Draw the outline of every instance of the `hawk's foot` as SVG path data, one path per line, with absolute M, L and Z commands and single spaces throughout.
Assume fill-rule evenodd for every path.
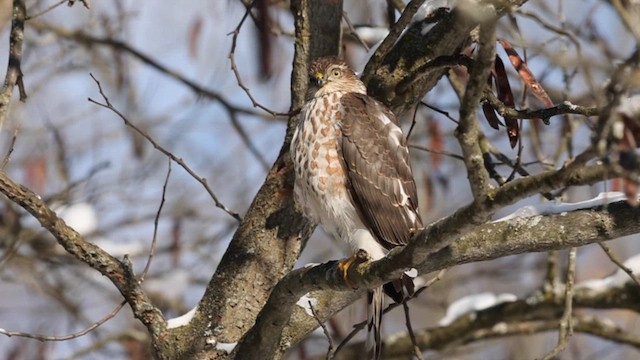
M 355 269 L 358 265 L 371 260 L 369 255 L 364 249 L 359 249 L 356 253 L 352 255 L 348 258 L 338 263 L 338 266 L 342 273 L 343 277 L 346 283 L 353 289 L 357 288 L 349 279 L 349 273 L 351 269 Z

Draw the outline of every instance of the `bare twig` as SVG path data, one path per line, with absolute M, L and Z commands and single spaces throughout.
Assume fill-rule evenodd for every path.
M 616 10 L 623 23 L 629 31 L 636 38 L 636 42 L 640 42 L 640 25 L 638 21 L 638 17 L 640 14 L 640 9 L 636 3 L 632 2 L 630 3 L 625 1 L 617 0 L 611 0 L 612 7 Z
M 569 339 L 573 334 L 573 325 L 572 321 L 573 307 L 573 288 L 575 275 L 576 259 L 577 248 L 574 247 L 569 250 L 567 276 L 565 285 L 564 304 L 564 311 L 559 323 L 558 343 L 554 348 L 543 357 L 543 360 L 549 360 L 553 359 L 567 347 Z
M 637 276 L 633 272 L 633 270 L 628 267 L 621 261 L 618 258 L 607 245 L 602 242 L 598 242 L 599 245 L 603 250 L 610 260 L 630 277 L 639 288 L 640 286 L 640 282 Z
M 196 174 L 182 159 L 177 157 L 172 153 L 157 143 L 152 137 L 132 123 L 112 105 L 107 97 L 104 93 L 100 83 L 91 73 L 90 75 L 97 84 L 99 91 L 105 102 L 104 104 L 96 101 L 90 98 L 87 100 L 99 106 L 109 109 L 121 118 L 127 126 L 131 128 L 152 144 L 155 148 L 180 166 L 191 176 L 203 186 L 213 200 L 216 206 L 240 222 L 242 217 L 237 213 L 232 211 L 221 202 L 209 186 L 207 179 Z
M 0 172 L 0 192 L 6 196 L 9 200 L 17 204 L 32 215 L 58 242 L 68 253 L 105 276 L 114 284 L 130 306 L 135 317 L 139 319 L 147 328 L 155 340 L 164 329 L 166 323 L 159 309 L 153 306 L 147 295 L 143 292 L 139 283 L 135 278 L 131 263 L 126 255 L 122 262 L 115 258 L 96 245 L 88 242 L 74 229 L 70 227 L 43 201 L 41 197 L 26 187 L 17 183 L 7 176 L 4 172 Z
M 520 335 L 529 336 L 534 333 L 558 330 L 559 307 L 564 306 L 551 297 L 540 298 L 536 293 L 527 298 L 500 304 L 460 317 L 449 325 L 419 330 L 415 332 L 416 340 L 421 351 L 432 350 L 445 350 L 455 346 L 491 339 Z M 622 328 L 609 319 L 585 315 L 575 315 L 566 322 L 571 323 L 575 332 L 590 334 L 618 343 L 640 348 L 640 336 Z M 615 308 L 637 310 L 639 291 L 627 292 L 623 289 L 607 289 L 603 295 L 592 292 L 573 293 L 574 306 L 578 308 Z M 392 335 L 393 342 L 385 339 L 385 355 L 391 358 L 408 358 L 416 354 L 410 341 L 409 334 L 405 336 Z M 362 344 L 355 343 L 344 349 L 336 359 L 352 359 L 360 351 Z M 619 297 L 629 297 L 624 300 Z
M 405 301 L 403 301 L 402 304 L 404 310 L 405 318 L 405 322 L 407 329 L 413 348 L 413 352 L 415 356 L 418 360 L 424 360 L 422 353 L 417 343 L 415 334 L 412 327 L 411 320 L 408 303 Z
M 258 149 L 255 145 L 237 117 L 235 113 L 231 113 L 230 118 L 231 124 L 247 147 L 249 151 L 253 154 L 263 168 L 263 169 L 268 170 L 271 166 L 264 156 Z
M 59 0 L 58 2 L 51 5 L 39 12 L 33 15 L 29 16 L 27 16 L 25 20 L 28 21 L 41 16 L 53 10 L 63 4 L 69 1 L 67 0 Z
M 615 325 L 614 321 L 606 318 L 596 317 L 588 315 L 580 315 L 572 318 L 571 321 L 574 326 L 574 332 L 588 334 L 612 341 L 616 343 L 631 346 L 637 349 L 640 348 L 640 338 L 632 332 Z M 534 333 L 537 333 L 557 330 L 557 320 L 541 320 L 539 321 L 531 321 L 505 322 L 500 323 L 499 326 L 494 326 L 475 331 L 464 339 L 464 343 L 469 343 L 484 340 L 519 335 L 529 336 Z
M 68 195 L 70 191 L 87 182 L 94 176 L 103 170 L 109 168 L 110 164 L 107 160 L 93 165 L 88 171 L 86 175 L 71 182 L 63 189 L 57 193 L 55 193 L 44 198 L 47 203 L 51 203 L 55 201 L 62 201 L 68 199 Z
M 14 129 L 12 137 L 6 154 L 3 159 L 2 163 L 0 166 L 0 170 L 4 171 L 4 170 L 9 162 L 12 154 L 14 150 L 16 141 L 17 141 L 17 137 L 20 129 L 19 125 L 14 128 Z
M 425 284 L 418 288 L 410 299 L 407 299 L 407 301 L 411 301 L 412 299 L 416 298 L 424 291 L 425 291 L 430 287 L 436 282 L 442 279 L 442 278 L 448 269 L 441 269 L 436 276 L 428 280 Z M 357 333 L 363 329 L 367 323 L 366 320 L 359 323 L 353 325 L 353 329 L 341 342 L 335 350 L 334 354 L 337 354 L 341 349 L 345 347 L 348 343 Z M 397 303 L 393 303 L 384 308 L 383 315 L 389 312 L 402 304 Z
M 238 86 L 242 89 L 251 101 L 253 106 L 258 108 L 270 114 L 274 117 L 279 116 L 289 116 L 289 113 L 282 113 L 276 112 L 268 108 L 257 101 L 252 95 L 250 90 L 243 82 L 236 64 L 235 61 L 235 51 L 239 34 L 242 27 L 245 21 L 249 15 L 253 6 L 253 3 L 251 6 L 247 6 L 245 13 L 238 24 L 236 28 L 230 33 L 232 36 L 232 42 L 231 47 L 228 58 L 229 58 L 232 70 L 236 78 Z
M 438 108 L 425 102 L 421 101 L 420 104 L 426 107 L 443 115 L 449 120 L 454 123 L 458 125 L 459 121 L 451 116 L 448 112 Z
M 328 360 L 332 359 L 333 357 L 335 347 L 334 344 L 333 340 L 325 324 L 320 319 L 311 301 L 308 301 L 308 304 L 313 316 L 318 322 L 319 325 L 322 329 L 324 334 L 328 341 L 329 347 L 327 351 L 326 358 Z
M 521 119 L 548 119 L 554 116 L 569 114 L 576 114 L 588 117 L 597 115 L 600 110 L 596 107 L 586 107 L 573 104 L 567 101 L 552 107 L 537 110 L 525 109 L 514 109 L 507 106 L 501 101 L 487 88 L 484 92 L 483 96 L 500 115 Z
M 70 8 L 71 7 L 74 5 L 76 1 L 78 1 L 83 4 L 83 5 L 86 9 L 90 9 L 89 1 L 87 0 L 67 0 L 67 4 Z
M 480 133 L 480 137 L 478 141 L 480 145 L 482 150 L 486 157 L 490 157 L 489 154 L 490 154 L 505 165 L 509 166 L 513 169 L 512 173 L 508 179 L 504 179 L 500 176 L 500 181 L 496 180 L 501 186 L 505 183 L 512 180 L 516 172 L 522 176 L 529 176 L 530 174 L 525 168 L 525 166 L 519 161 L 514 162 L 507 156 L 496 148 L 486 137 L 483 133 Z M 553 200 L 554 196 L 548 192 L 543 192 L 540 194 L 549 200 Z M 485 159 L 485 164 L 487 161 Z
M 391 49 L 407 26 L 413 18 L 413 17 L 425 0 L 411 0 L 411 2 L 406 6 L 397 22 L 392 26 L 388 35 L 378 47 L 367 64 L 363 72 L 365 76 L 362 80 L 366 83 L 368 82 L 367 75 L 370 76 L 374 73 L 371 69 L 376 69 L 381 66 L 383 59 Z
M 132 342 L 143 344 L 148 341 L 148 336 L 144 331 L 133 328 L 125 328 L 120 331 L 110 335 L 102 336 L 94 342 L 84 347 L 77 350 L 63 358 L 57 358 L 60 360 L 75 360 L 95 356 L 96 352 L 110 344 L 116 343 L 120 343 L 120 344 Z
M 534 13 L 519 9 L 517 14 L 528 17 L 540 24 L 541 26 L 554 33 L 567 37 L 571 43 L 575 46 L 578 59 L 576 63 L 581 66 L 585 74 L 585 80 L 587 83 L 591 94 L 597 94 L 597 87 L 593 80 L 594 79 L 591 73 L 591 62 L 586 60 L 583 54 L 582 47 L 579 40 L 577 38 L 573 33 L 561 27 L 556 26 L 550 23 L 540 16 Z
M 270 114 L 274 117 L 279 116 L 288 116 L 288 113 L 279 113 L 272 110 L 261 104 L 254 98 L 249 89 L 243 82 L 236 64 L 235 61 L 235 51 L 240 30 L 251 11 L 255 2 L 255 1 L 249 5 L 245 4 L 246 10 L 244 15 L 237 26 L 232 33 L 232 45 L 228 57 L 230 61 L 231 67 L 238 85 L 245 93 L 253 104 L 253 106 L 261 109 Z M 234 113 L 230 113 L 231 123 L 249 150 L 258 160 L 264 169 L 268 170 L 270 165 L 254 144 L 236 117 Z
M 55 336 L 14 331 L 4 329 L 0 327 L 0 333 L 9 337 L 15 336 L 20 337 L 29 338 L 41 341 L 65 341 L 81 337 L 89 333 L 116 316 L 126 303 L 126 301 L 123 301 L 109 313 L 101 319 L 95 322 L 83 330 L 67 335 Z
M 20 95 L 20 101 L 25 101 L 27 97 L 22 80 L 23 76 L 21 68 L 22 55 L 23 51 L 24 25 L 26 14 L 25 0 L 13 0 L 12 24 L 10 32 L 9 53 L 9 58 L 7 70 L 4 81 L 4 85 L 0 91 L 0 129 L 1 129 L 8 115 L 8 109 L 13 92 L 14 86 L 18 84 L 18 88 Z
M 559 266 L 559 256 L 558 251 L 553 250 L 547 253 L 546 264 L 546 272 L 544 281 L 542 285 L 543 292 L 547 294 L 557 294 L 558 292 L 559 278 L 558 274 Z
M 36 29 L 51 31 L 59 36 L 69 38 L 87 46 L 98 45 L 102 45 L 109 46 L 117 50 L 123 51 L 127 53 L 160 72 L 188 87 L 197 95 L 217 101 L 230 113 L 244 114 L 248 115 L 261 116 L 261 114 L 251 109 L 232 105 L 226 98 L 216 91 L 206 88 L 187 78 L 178 72 L 163 65 L 141 51 L 122 41 L 106 37 L 98 37 L 87 34 L 81 31 L 73 31 L 56 27 L 49 24 L 38 21 L 29 24 Z M 288 113 L 273 113 L 268 113 L 273 116 L 288 116 Z
M 343 12 L 343 18 L 346 24 L 350 34 L 355 38 L 358 43 L 362 45 L 366 52 L 369 52 L 370 48 L 364 40 L 359 36 L 350 19 L 347 13 L 348 12 Z
M 163 207 L 165 202 L 165 198 L 168 184 L 171 172 L 171 159 L 169 159 L 167 173 L 163 184 L 160 204 L 157 211 L 155 216 L 154 221 L 153 235 L 148 257 L 144 268 L 140 277 L 140 282 L 143 282 L 147 274 L 149 269 L 155 252 L 157 240 L 157 236 L 159 221 Z
M 426 147 L 419 145 L 411 143 L 407 147 L 411 148 L 431 153 L 436 154 L 443 155 L 458 160 L 464 160 L 464 158 L 460 155 L 455 154 L 447 151 L 430 149 Z

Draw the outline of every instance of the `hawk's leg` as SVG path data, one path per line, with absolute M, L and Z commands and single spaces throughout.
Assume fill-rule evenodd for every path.
M 368 253 L 364 249 L 359 249 L 356 253 L 352 255 L 348 258 L 338 263 L 338 266 L 342 273 L 345 281 L 353 290 L 357 288 L 349 279 L 349 274 L 351 269 L 355 269 L 358 265 L 368 261 L 371 259 Z

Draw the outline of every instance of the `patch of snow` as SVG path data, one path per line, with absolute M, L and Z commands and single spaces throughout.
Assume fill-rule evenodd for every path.
M 405 272 L 405 274 L 410 277 L 414 278 L 418 276 L 418 272 L 417 269 L 413 268 Z
M 450 304 L 446 312 L 446 314 L 439 322 L 439 326 L 447 326 L 462 316 L 466 314 L 478 311 L 503 303 L 516 301 L 517 297 L 514 295 L 509 293 L 505 293 L 497 295 L 489 292 L 485 292 L 477 294 L 470 295 L 459 299 Z
M 388 28 L 384 27 L 359 27 L 355 29 L 355 31 L 359 38 L 370 44 L 374 44 L 367 53 L 357 64 L 354 69 L 359 76 L 365 66 L 373 54 L 382 42 L 387 36 L 389 32 Z M 415 23 L 423 20 L 439 8 L 444 7 L 452 8 L 456 5 L 458 0 L 430 0 L 424 4 L 417 10 L 412 19 L 410 27 Z M 434 24 L 422 24 L 421 35 L 425 35 Z M 405 29 L 398 39 L 401 39 L 404 35 Z
M 231 343 L 223 343 L 219 342 L 215 344 L 216 350 L 220 350 L 225 352 L 228 354 L 230 354 L 234 349 L 237 345 L 237 342 Z
M 624 131 L 626 127 L 623 121 L 615 121 L 612 126 L 612 128 L 611 132 L 614 138 L 617 139 L 623 139 L 624 135 Z
M 308 297 L 308 294 L 304 294 L 295 304 L 301 307 L 302 307 L 309 316 L 313 316 L 313 312 L 312 311 L 311 306 L 316 306 L 318 302 L 318 300 L 314 298 Z
M 195 307 L 185 314 L 181 316 L 167 320 L 167 328 L 170 329 L 179 327 L 187 325 L 191 320 L 195 314 L 197 310 L 197 304 Z
M 554 202 L 550 202 L 533 205 L 528 205 L 518 209 L 513 213 L 492 222 L 495 223 L 520 218 L 526 218 L 548 214 L 561 214 L 577 210 L 601 206 L 619 201 L 625 200 L 628 198 L 621 192 L 604 192 L 593 198 L 579 202 L 572 203 Z
M 620 103 L 617 108 L 617 112 L 622 113 L 630 117 L 634 117 L 640 113 L 640 94 L 636 94 L 628 97 L 623 97 L 620 99 Z
M 440 8 L 454 8 L 457 4 L 457 0 L 431 0 L 426 2 L 421 6 L 413 17 L 412 22 L 420 21 L 426 18 L 432 14 Z
M 506 216 L 499 219 L 492 221 L 494 223 L 511 220 L 517 218 L 526 218 L 541 215 L 541 211 L 542 205 L 546 204 L 538 204 L 536 205 L 530 205 L 524 206 L 516 210 L 512 213 Z
M 500 334 L 506 334 L 508 330 L 508 325 L 504 322 L 498 322 L 500 323 L 496 323 L 492 328 L 493 331 Z
M 618 269 L 614 274 L 602 279 L 593 279 L 582 281 L 576 284 L 575 289 L 585 289 L 597 292 L 603 292 L 613 288 L 620 288 L 625 286 L 625 284 L 632 281 L 628 274 L 621 269 Z M 638 277 L 640 273 L 640 254 L 638 254 L 626 260 L 623 264 L 633 272 L 634 276 Z
M 88 203 L 84 202 L 79 202 L 79 203 L 68 205 L 52 205 L 52 209 L 56 212 L 59 217 L 62 218 L 67 225 L 74 229 L 83 236 L 87 235 L 96 231 L 98 227 L 98 217 L 94 207 Z
M 640 254 L 636 254 L 636 255 L 626 260 L 623 264 L 627 267 L 632 270 L 634 274 L 640 274 Z
M 578 106 L 574 104 L 569 101 L 566 100 L 562 103 L 567 106 L 572 110 L 574 111 L 577 110 Z

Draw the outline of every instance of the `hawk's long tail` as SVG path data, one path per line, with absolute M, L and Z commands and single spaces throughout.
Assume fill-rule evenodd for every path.
M 365 346 L 367 353 L 367 358 L 371 360 L 378 360 L 380 357 L 382 344 L 381 337 L 381 323 L 383 308 L 383 287 L 378 287 L 368 292 L 367 325 L 367 337 Z

